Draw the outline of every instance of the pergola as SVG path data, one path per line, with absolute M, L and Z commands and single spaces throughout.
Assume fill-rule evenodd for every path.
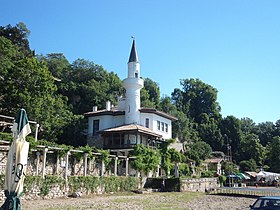
M 36 149 L 30 149 L 31 151 L 32 152 L 36 154 L 36 170 L 35 175 L 40 175 L 44 178 L 46 176 L 46 172 L 47 156 L 48 155 L 52 154 L 59 150 L 66 150 L 63 148 L 48 146 L 38 145 Z M 65 161 L 63 176 L 66 180 L 69 175 L 69 157 L 75 153 L 83 153 L 83 176 L 87 176 L 87 167 L 89 158 L 88 157 L 89 154 L 77 149 L 70 149 L 65 155 L 64 159 Z M 126 161 L 125 162 L 125 176 L 129 176 L 129 160 L 131 160 L 135 159 L 135 157 L 131 157 L 116 155 L 112 155 L 112 153 L 109 157 L 114 160 L 114 164 L 113 171 L 115 176 L 119 175 L 118 174 L 118 160 Z M 9 150 L 10 142 L 5 140 L 0 140 L 0 152 L 6 152 Z M 61 166 L 60 165 L 60 158 L 58 154 L 57 153 L 56 160 L 56 164 L 55 169 L 56 169 L 53 174 L 54 175 L 58 175 L 58 170 Z M 101 164 L 101 171 L 100 176 L 104 176 L 105 168 L 104 162 L 102 159 Z M 96 157 L 101 156 L 101 153 L 95 152 L 96 153 L 91 153 Z M 42 164 L 39 163 L 42 161 Z M 41 171 L 41 173 L 38 172 Z

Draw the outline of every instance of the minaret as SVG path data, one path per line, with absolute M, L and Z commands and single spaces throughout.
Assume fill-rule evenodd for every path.
M 123 84 L 126 90 L 125 119 L 125 124 L 140 124 L 140 111 L 139 111 L 141 103 L 140 98 L 140 90 L 144 87 L 144 83 L 143 79 L 140 78 L 140 63 L 139 63 L 136 49 L 135 44 L 135 40 L 133 37 L 133 41 L 129 59 L 128 64 L 128 74 L 127 78 L 123 80 Z

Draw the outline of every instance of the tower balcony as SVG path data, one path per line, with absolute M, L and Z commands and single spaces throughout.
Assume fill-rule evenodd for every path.
M 144 80 L 140 78 L 127 78 L 123 80 L 123 84 L 126 90 L 131 89 L 140 89 L 144 87 Z

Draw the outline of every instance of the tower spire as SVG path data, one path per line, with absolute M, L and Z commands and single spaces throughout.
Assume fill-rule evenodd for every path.
M 132 36 L 131 37 L 133 40 L 132 46 L 129 59 L 128 63 L 131 62 L 139 62 L 137 53 L 136 49 L 135 38 L 136 37 Z
M 127 78 L 123 80 L 123 84 L 125 89 L 126 89 L 125 112 L 125 124 L 129 124 L 133 123 L 140 124 L 140 112 L 139 110 L 141 105 L 140 96 L 140 91 L 143 87 L 144 86 L 144 82 L 142 78 L 140 76 L 140 63 L 138 62 L 138 58 L 136 49 L 135 44 L 135 39 L 133 36 L 133 41 L 129 59 L 128 64 L 128 74 Z

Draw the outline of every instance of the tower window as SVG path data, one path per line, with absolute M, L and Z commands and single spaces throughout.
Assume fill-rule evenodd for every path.
M 138 78 L 138 72 L 135 72 L 135 78 Z

